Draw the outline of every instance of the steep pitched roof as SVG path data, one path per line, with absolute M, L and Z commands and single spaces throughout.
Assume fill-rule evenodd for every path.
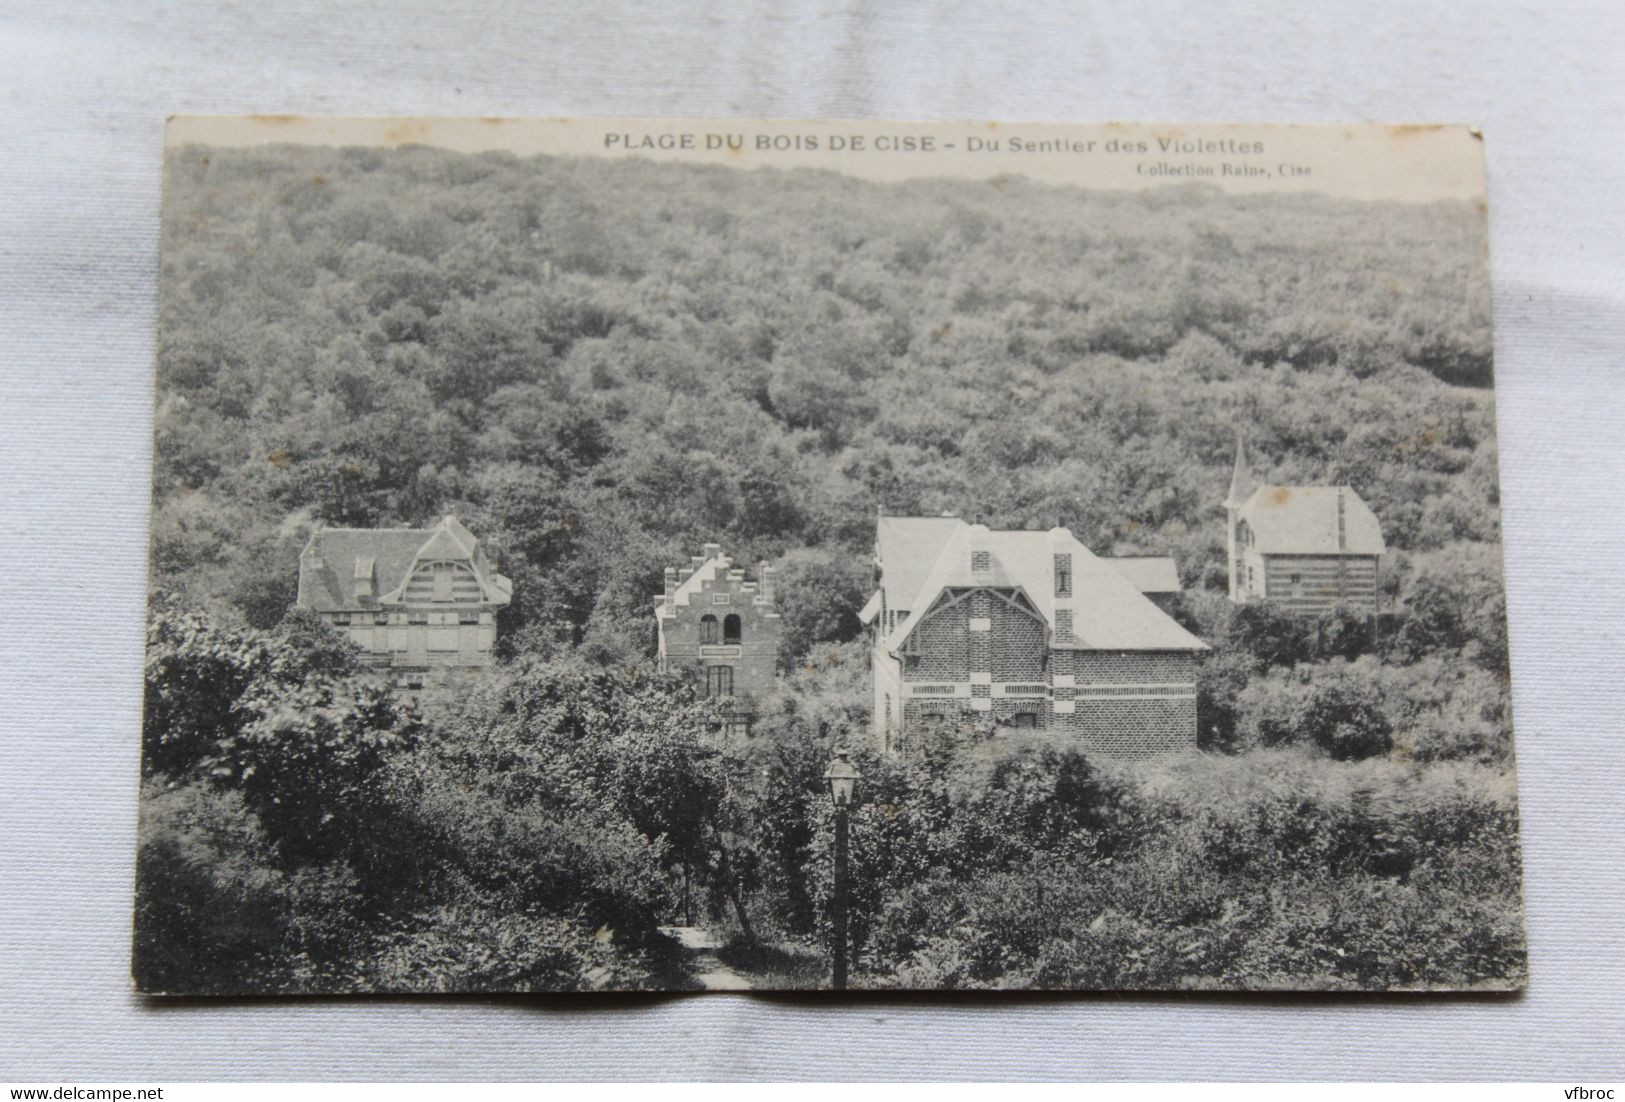
M 955 520 L 956 526 L 948 535 L 918 588 L 892 607 L 909 609 L 910 615 L 885 638 L 887 649 L 898 650 L 944 589 L 976 587 L 1014 588 L 1023 591 L 1053 630 L 1056 610 L 1071 610 L 1073 642 L 1057 641 L 1055 647 L 1116 650 L 1205 650 L 1207 646 L 1152 603 L 1128 577 L 1080 543 L 1066 528 L 1047 531 L 996 531 Z M 1070 553 L 1072 561 L 1072 596 L 1058 596 L 1054 591 L 1054 554 Z M 987 552 L 986 569 L 976 569 L 972 552 Z M 893 573 L 895 560 L 882 556 L 884 578 Z
M 338 611 L 373 607 L 397 597 L 420 561 L 467 560 L 479 580 L 485 601 L 503 606 L 511 600 L 512 586 L 508 578 L 495 573 L 475 538 L 455 517 L 448 516 L 432 528 L 398 528 L 380 529 L 322 528 L 313 533 L 301 554 L 297 605 L 321 611 Z M 355 584 L 370 577 L 375 581 L 371 599 L 357 599 Z
M 1372 511 L 1352 488 L 1321 486 L 1264 486 L 1253 492 L 1242 507 L 1240 515 L 1252 529 L 1256 549 L 1263 554 L 1315 554 L 1382 555 L 1386 550 L 1380 524 Z M 1339 498 L 1343 504 L 1343 523 L 1340 537 L 1338 519 Z
M 910 610 L 928 575 L 940 556 L 944 545 L 955 532 L 966 526 L 966 522 L 956 516 L 918 517 L 887 516 L 881 515 L 877 529 L 877 555 L 884 567 L 881 583 L 887 609 Z
M 1253 494 L 1256 484 L 1246 457 L 1243 440 L 1238 435 L 1230 487 L 1224 503 L 1227 508 L 1239 508 Z
M 1151 594 L 1179 593 L 1181 589 L 1176 563 L 1171 556 L 1123 556 L 1104 559 L 1142 593 Z

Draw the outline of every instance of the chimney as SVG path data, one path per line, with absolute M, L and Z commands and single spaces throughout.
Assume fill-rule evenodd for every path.
M 759 599 L 761 603 L 768 604 L 774 602 L 775 594 L 773 580 L 773 571 L 766 561 L 759 563 L 758 574 L 760 592 Z
M 664 569 L 664 592 L 663 596 L 668 599 L 670 598 L 678 584 L 678 573 L 677 568 L 669 566 Z

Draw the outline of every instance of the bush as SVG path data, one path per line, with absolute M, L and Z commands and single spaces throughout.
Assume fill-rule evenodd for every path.
M 1369 658 L 1353 665 L 1338 661 L 1254 681 L 1238 698 L 1238 710 L 1242 713 L 1241 738 L 1247 744 L 1269 747 L 1300 745 L 1315 746 L 1337 760 L 1350 760 L 1386 754 L 1393 744 L 1392 725 L 1372 675 L 1376 664 Z

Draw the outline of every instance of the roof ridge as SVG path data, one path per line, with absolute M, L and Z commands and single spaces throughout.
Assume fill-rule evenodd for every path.
M 323 526 L 315 531 L 319 533 L 369 533 L 392 532 L 427 532 L 435 530 L 431 528 L 390 527 L 377 528 Z

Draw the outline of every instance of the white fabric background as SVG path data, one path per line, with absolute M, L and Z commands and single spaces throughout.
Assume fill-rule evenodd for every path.
M 863 2 L 526 4 L 0 3 L 0 474 L 8 493 L 0 552 L 0 1079 L 743 1077 L 1460 1078 L 1618 1079 L 1622 1071 L 1622 829 L 1625 652 L 1620 575 L 1625 483 L 1625 130 L 1625 22 L 1620 5 L 1303 4 L 1268 12 L 1238 2 L 994 5 Z M 1086 997 L 1042 1000 L 749 998 L 299 1001 L 145 1007 L 128 992 L 127 968 L 142 633 L 161 127 L 167 112 L 383 114 L 852 116 L 1080 121 L 1468 121 L 1488 131 L 1505 522 L 1533 981 L 1522 999 L 1299 999 Z

